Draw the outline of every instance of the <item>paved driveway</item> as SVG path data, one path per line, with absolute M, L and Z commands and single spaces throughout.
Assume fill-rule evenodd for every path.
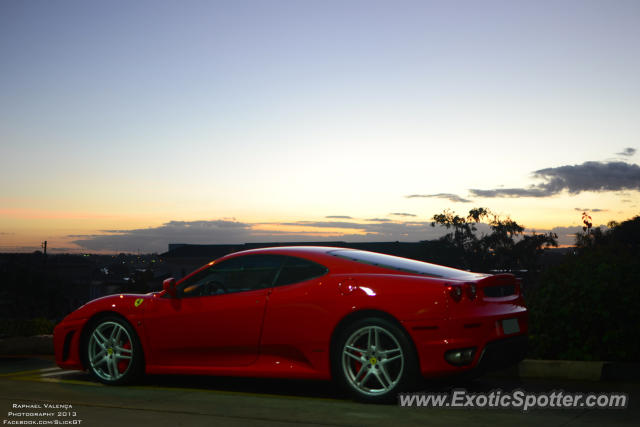
M 157 426 L 226 425 L 233 426 L 336 425 L 341 426 L 418 425 L 449 426 L 456 425 L 527 426 L 630 425 L 637 426 L 640 419 L 640 409 L 637 403 L 640 396 L 640 384 L 568 381 L 526 380 L 492 377 L 454 384 L 444 382 L 425 385 L 425 391 L 448 393 L 453 387 L 471 393 L 487 392 L 498 389 L 507 392 L 517 389 L 538 393 L 561 389 L 586 393 L 626 392 L 631 398 L 627 409 L 533 409 L 525 413 L 517 409 L 441 408 L 402 408 L 397 405 L 365 405 L 348 400 L 330 384 L 324 382 L 157 376 L 147 378 L 143 384 L 124 387 L 107 387 L 93 381 L 85 373 L 58 369 L 51 360 L 31 358 L 0 358 L 0 420 L 5 425 L 11 425 L 13 421 L 58 421 L 58 425 L 125 426 L 151 422 Z

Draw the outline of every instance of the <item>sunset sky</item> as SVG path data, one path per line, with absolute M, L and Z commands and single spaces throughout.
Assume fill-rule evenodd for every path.
M 287 241 L 417 241 L 437 237 L 441 231 L 430 226 L 432 216 L 448 208 L 462 215 L 480 205 L 538 232 L 555 229 L 568 244 L 586 209 L 596 225 L 640 215 L 640 12 L 640 1 L 374 1 L 215 1 L 42 1 L 4 0 L 0 2 L 0 252 L 33 252 L 46 239 L 52 252 L 165 252 L 169 243 L 233 243 Z

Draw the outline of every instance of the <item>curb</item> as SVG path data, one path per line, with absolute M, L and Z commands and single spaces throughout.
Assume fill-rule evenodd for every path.
M 591 381 L 614 381 L 635 382 L 640 381 L 640 363 L 593 361 L 538 360 L 536 359 L 525 359 L 515 366 L 502 370 L 491 373 L 491 375 L 503 377 L 512 377 L 542 379 L 561 379 Z

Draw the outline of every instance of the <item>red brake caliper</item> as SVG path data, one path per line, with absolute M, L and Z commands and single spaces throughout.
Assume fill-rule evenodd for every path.
M 130 360 L 123 359 L 123 360 L 118 361 L 118 369 L 120 373 L 124 373 L 127 368 L 130 362 Z M 126 343 L 122 345 L 122 348 L 131 350 L 131 343 L 127 341 Z
M 357 376 L 360 371 L 362 367 L 362 363 L 358 361 L 353 361 L 355 369 L 355 375 Z M 362 353 L 357 354 L 361 357 L 362 357 Z

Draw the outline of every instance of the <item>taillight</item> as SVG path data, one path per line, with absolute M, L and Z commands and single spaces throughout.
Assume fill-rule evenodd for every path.
M 477 296 L 477 284 L 473 282 L 470 282 L 463 285 L 447 285 L 447 289 L 449 294 L 453 300 L 457 302 L 461 301 L 464 294 L 471 301 L 475 300 Z
M 477 294 L 477 287 L 475 283 L 471 282 L 466 284 L 466 288 L 468 297 L 470 300 L 474 300 L 476 298 Z
M 458 302 L 461 300 L 463 292 L 461 286 L 455 285 L 449 285 L 447 288 L 451 297 L 454 301 Z

